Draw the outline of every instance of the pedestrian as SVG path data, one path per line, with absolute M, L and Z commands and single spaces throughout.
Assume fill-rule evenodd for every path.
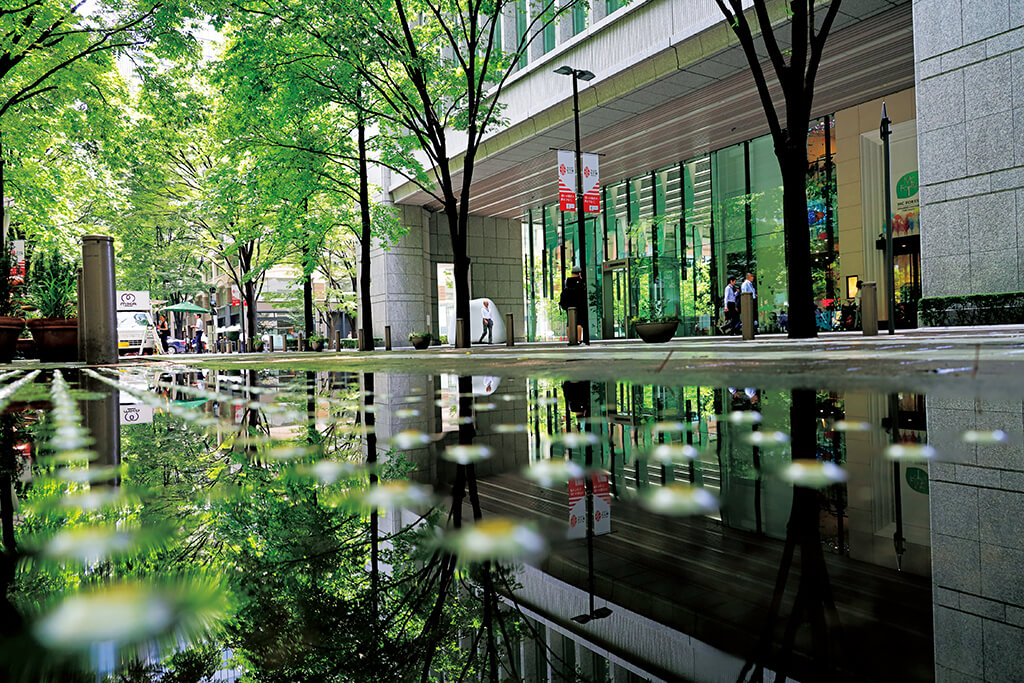
M 160 315 L 159 318 L 157 328 L 158 333 L 161 343 L 160 353 L 167 353 L 167 344 L 169 336 L 169 327 L 167 319 L 164 315 Z
M 196 313 L 193 327 L 194 331 L 194 348 L 196 353 L 203 353 L 202 339 L 204 328 L 204 323 L 200 314 Z
M 590 345 L 583 338 L 583 331 L 587 325 L 587 315 L 586 294 L 581 275 L 581 269 L 577 266 L 572 269 L 570 277 L 566 279 L 559 301 L 559 307 L 566 311 L 572 308 L 576 308 L 577 324 L 577 341 Z
M 477 343 L 482 343 L 485 336 L 487 337 L 487 343 L 492 344 L 493 319 L 493 315 L 489 305 L 489 301 L 485 299 L 482 303 L 481 318 L 483 328 L 481 336 Z
M 727 282 L 724 292 L 725 320 L 724 330 L 727 335 L 735 335 L 740 326 L 740 318 L 737 300 L 736 280 L 736 276 L 729 276 Z

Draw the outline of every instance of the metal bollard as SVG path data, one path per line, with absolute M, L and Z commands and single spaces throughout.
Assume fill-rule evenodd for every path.
M 389 351 L 392 350 L 391 327 L 387 324 L 384 329 L 385 339 L 385 350 Z
M 335 347 L 338 352 L 342 349 L 342 333 L 339 329 L 335 334 Z
M 80 307 L 84 312 L 87 325 L 83 330 L 85 337 L 83 344 L 85 362 L 91 364 L 109 364 L 118 362 L 117 330 L 116 324 L 113 237 L 102 236 L 82 236 L 83 271 L 83 290 L 84 300 L 80 302 Z
M 359 351 L 365 351 L 366 349 L 364 342 L 364 337 L 363 330 L 360 328 L 357 332 L 357 346 Z
M 571 346 L 579 345 L 577 315 L 577 309 L 574 307 L 567 308 L 568 343 Z
M 307 350 L 304 342 L 302 333 L 298 333 L 297 338 L 297 351 L 303 351 Z
M 877 282 L 862 282 L 860 290 L 861 306 L 861 320 L 863 336 L 878 336 L 878 317 Z
M 741 294 L 740 299 L 742 334 L 743 340 L 750 340 L 754 339 L 754 333 L 755 307 L 753 294 L 746 292 Z
M 77 299 L 80 304 L 78 314 L 78 332 L 77 355 L 77 360 L 81 362 L 85 362 L 85 356 L 84 343 L 85 335 L 84 330 L 87 324 L 86 312 L 84 305 L 80 305 L 84 302 L 83 291 L 83 277 L 82 268 L 77 268 Z
M 514 323 L 513 314 L 507 312 L 506 317 L 506 346 L 510 347 L 514 346 L 515 341 L 514 340 L 515 336 L 514 331 Z
M 268 349 L 270 353 L 274 352 L 274 336 L 272 333 L 270 336 L 269 334 L 268 345 Z
M 457 318 L 455 322 L 455 348 L 464 348 L 467 337 L 467 332 L 465 328 L 465 320 L 461 318 Z

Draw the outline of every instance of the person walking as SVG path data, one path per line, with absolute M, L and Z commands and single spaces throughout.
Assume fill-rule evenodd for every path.
M 205 326 L 200 313 L 196 313 L 195 319 L 193 327 L 194 331 L 194 342 L 193 342 L 195 353 L 203 353 L 202 341 L 203 333 Z
M 482 343 L 485 336 L 487 337 L 487 343 L 492 344 L 493 319 L 493 315 L 489 305 L 489 301 L 485 299 L 482 303 L 481 313 L 483 328 L 481 336 L 477 343 Z
M 736 280 L 736 276 L 729 276 L 723 295 L 725 310 L 725 321 L 724 330 L 727 335 L 735 335 L 740 326 L 740 317 L 737 299 Z
M 587 318 L 586 293 L 581 276 L 581 269 L 577 266 L 572 269 L 570 277 L 566 279 L 559 301 L 559 307 L 566 311 L 570 308 L 575 308 L 577 317 L 577 340 L 581 343 L 588 343 L 583 340 L 583 331 L 588 323 Z

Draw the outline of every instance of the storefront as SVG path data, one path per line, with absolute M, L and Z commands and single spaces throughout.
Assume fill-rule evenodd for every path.
M 715 334 L 727 278 L 753 272 L 758 293 L 758 318 L 761 331 L 784 331 L 789 303 L 782 212 L 782 181 L 770 136 L 762 136 L 665 168 L 652 170 L 603 188 L 602 213 L 587 217 L 585 224 L 587 282 L 589 288 L 591 337 L 608 339 L 634 337 L 630 320 L 638 316 L 677 315 L 680 320 L 678 336 Z M 578 259 L 576 215 L 549 204 L 526 211 L 523 234 L 528 339 L 537 340 L 565 338 L 565 315 L 556 305 L 564 282 Z M 812 122 L 808 145 L 808 233 L 811 244 L 816 305 L 824 312 L 839 299 L 835 118 L 827 116 Z

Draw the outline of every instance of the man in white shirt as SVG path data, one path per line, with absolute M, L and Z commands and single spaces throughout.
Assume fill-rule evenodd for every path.
M 753 284 L 754 278 L 753 273 L 749 272 L 746 275 L 741 287 L 741 294 L 748 293 L 752 294 L 753 311 L 754 329 L 757 330 L 757 308 L 756 303 L 757 295 Z
M 735 285 L 736 281 L 736 276 L 729 276 L 724 292 L 725 322 L 724 329 L 725 333 L 730 335 L 735 334 L 740 325 L 739 311 L 737 301 L 737 294 Z
M 193 326 L 194 330 L 194 347 L 196 353 L 203 353 L 202 344 L 202 339 L 204 328 L 204 323 L 200 314 L 197 312 Z
M 493 343 L 492 342 L 493 318 L 488 299 L 482 302 L 481 317 L 482 315 L 483 330 L 480 338 L 477 343 L 482 343 L 485 336 L 487 337 L 487 344 Z

